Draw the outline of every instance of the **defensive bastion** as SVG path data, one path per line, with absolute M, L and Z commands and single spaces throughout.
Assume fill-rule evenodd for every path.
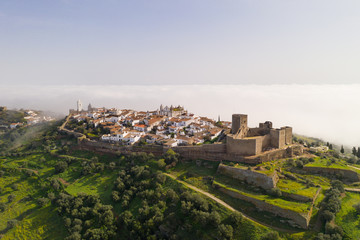
M 303 153 L 303 149 L 301 145 L 292 145 L 292 128 L 287 126 L 275 130 L 272 126 L 272 122 L 268 121 L 259 124 L 259 127 L 253 128 L 248 128 L 248 119 L 247 115 L 241 114 L 232 114 L 232 128 L 231 133 L 226 136 L 226 144 L 214 144 L 208 145 L 175 147 L 172 149 L 184 157 L 190 159 L 201 159 L 213 161 L 219 161 L 224 160 L 248 163 L 249 164 L 257 164 L 263 162 L 281 158 L 292 157 L 295 155 L 300 155 Z

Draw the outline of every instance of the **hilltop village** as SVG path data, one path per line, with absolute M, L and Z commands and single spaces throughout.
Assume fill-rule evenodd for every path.
M 154 146 L 148 152 L 161 154 L 169 148 L 173 148 L 175 152 L 188 159 L 202 159 L 214 161 L 228 160 L 249 163 L 268 161 L 278 158 L 303 154 L 302 146 L 292 143 L 292 128 L 287 126 L 278 129 L 272 128 L 272 122 L 268 121 L 261 123 L 255 128 L 249 128 L 247 115 L 241 114 L 233 114 L 231 122 L 210 119 L 190 113 L 183 106 L 171 107 L 161 105 L 159 109 L 152 111 L 136 111 L 127 109 L 105 108 L 93 108 L 90 103 L 85 111 L 82 106 L 80 99 L 77 103 L 77 109 L 70 109 L 67 123 L 65 124 L 67 129 L 84 137 L 82 146 L 90 146 L 98 151 L 119 152 L 133 151 L 124 146 Z M 98 143 L 109 143 L 100 145 Z
M 126 109 L 118 109 L 112 108 L 108 109 L 104 108 L 94 108 L 89 104 L 87 110 L 83 110 L 81 101 L 79 99 L 76 110 L 69 110 L 74 122 L 83 124 L 87 124 L 87 129 L 99 129 L 96 135 L 89 135 L 96 137 L 101 141 L 121 144 L 125 145 L 144 144 L 154 144 L 172 147 L 178 146 L 202 144 L 207 141 L 212 142 L 217 141 L 221 133 L 230 130 L 231 123 L 223 121 L 222 122 L 213 120 L 206 117 L 200 117 L 188 112 L 184 107 L 180 106 L 175 107 L 171 106 L 170 107 L 161 105 L 160 108 L 154 111 L 138 111 Z

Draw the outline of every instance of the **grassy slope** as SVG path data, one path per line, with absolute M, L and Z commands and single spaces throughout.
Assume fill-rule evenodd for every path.
M 355 204 L 360 202 L 360 194 L 358 193 L 346 193 L 346 198 L 345 196 L 342 200 L 342 206 L 341 210 L 336 216 L 336 224 L 337 224 L 342 227 L 348 236 L 352 239 L 360 239 L 360 218 L 353 207 L 351 207 Z
M 4 235 L 2 239 L 63 239 L 66 235 L 66 230 L 62 224 L 59 223 L 63 220 L 58 215 L 53 207 L 49 205 L 42 208 L 37 207 L 35 198 L 44 194 L 38 186 L 36 177 L 27 177 L 22 173 L 14 173 L 10 176 L 6 175 L 0 179 L 0 186 L 3 186 L 3 191 L 0 195 L 1 201 L 7 204 L 5 212 L 0 212 L 0 231 Z M 16 167 L 20 163 L 27 160 L 32 162 L 35 157 L 30 155 L 20 160 L 17 158 L 8 158 L 4 165 L 7 167 Z M 14 228 L 9 230 L 6 226 L 7 222 L 7 221 L 14 219 L 18 220 L 19 224 Z M 10 194 L 15 194 L 15 201 L 8 203 L 7 198 Z M 14 191 L 11 187 L 15 182 L 18 186 L 18 190 Z M 34 198 L 26 198 L 31 195 Z M 40 158 L 38 154 L 35 158 Z
M 360 170 L 358 170 L 354 168 L 349 167 L 347 162 L 343 160 L 337 160 L 336 162 L 332 163 L 330 159 L 324 158 L 316 157 L 314 162 L 310 162 L 304 166 L 309 167 L 317 167 L 332 168 L 345 169 L 350 170 L 356 172 L 360 174 Z
M 198 166 L 193 162 L 183 163 L 179 163 L 175 168 L 171 169 L 171 174 L 172 174 L 189 183 L 206 191 L 211 193 L 236 209 L 249 215 L 250 216 L 260 220 L 265 223 L 275 226 L 283 228 L 287 228 L 291 230 L 295 229 L 280 222 L 281 218 L 280 217 L 276 217 L 270 213 L 264 212 L 259 212 L 253 204 L 237 199 L 235 199 L 213 188 L 210 183 L 206 179 L 206 177 L 211 177 L 215 176 L 215 181 L 224 181 L 224 179 L 230 179 L 232 183 L 237 182 L 236 180 L 225 177 L 227 176 L 216 175 L 216 172 L 218 163 L 212 162 L 202 161 L 208 165 L 204 166 Z M 260 195 L 272 200 L 275 199 L 281 201 L 276 203 L 280 205 L 280 202 L 286 201 L 288 206 L 291 208 L 297 208 L 301 212 L 307 210 L 309 204 L 306 204 L 294 202 L 290 202 L 282 199 L 278 199 L 269 197 L 270 196 Z

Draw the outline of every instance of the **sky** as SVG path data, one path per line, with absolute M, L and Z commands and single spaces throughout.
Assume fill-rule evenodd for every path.
M 266 120 L 273 121 L 276 127 L 287 125 L 294 126 L 294 132 L 350 146 L 360 146 L 359 104 L 360 100 L 360 1 L 356 0 L 270 0 L 92 0 L 0 0 L 0 106 L 5 105 L 11 108 L 28 108 L 54 111 L 66 114 L 69 108 L 75 108 L 76 100 L 81 99 L 86 107 L 89 101 L 95 106 L 130 108 L 137 110 L 157 109 L 160 104 L 171 105 L 183 105 L 192 112 L 216 119 L 220 115 L 223 120 L 230 120 L 232 113 L 247 113 L 252 127 Z
M 360 43 L 360 1 L 311 0 L 180 0 L 176 1 L 162 0 L 31 0 L 0 0 L 0 86 L 15 85 L 144 85 L 224 84 L 348 84 L 360 82 Z

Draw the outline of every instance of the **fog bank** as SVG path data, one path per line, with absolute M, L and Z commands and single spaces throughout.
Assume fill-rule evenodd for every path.
M 67 114 L 69 108 L 76 108 L 76 100 L 80 98 L 86 108 L 89 102 L 96 107 L 107 107 L 128 108 L 138 110 L 156 110 L 160 104 L 169 105 L 182 105 L 191 112 L 217 119 L 220 114 L 221 120 L 231 120 L 231 113 L 244 113 L 249 115 L 249 126 L 254 127 L 260 122 L 271 120 L 276 128 L 285 125 L 292 126 L 295 133 L 321 138 L 334 143 L 352 146 L 360 146 L 360 126 L 358 122 L 360 114 L 359 108 L 360 98 L 360 84 L 353 85 L 195 85 L 149 86 L 93 86 L 1 86 L 0 105 L 4 105 L 10 108 L 26 108 L 46 110 Z

